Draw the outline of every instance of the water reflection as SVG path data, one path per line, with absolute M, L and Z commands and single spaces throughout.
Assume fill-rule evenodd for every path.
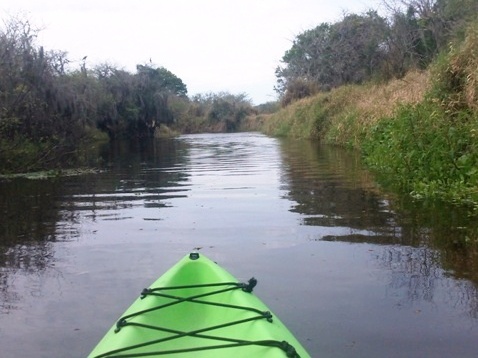
M 331 227 L 342 227 L 355 229 L 357 235 L 346 234 L 351 238 L 357 238 L 365 236 L 376 242 L 381 238 L 400 237 L 400 230 L 394 223 L 395 216 L 388 207 L 388 203 L 378 191 L 368 173 L 361 168 L 359 157 L 350 153 L 336 148 L 326 147 L 314 142 L 282 141 L 283 158 L 285 165 L 283 171 L 283 181 L 287 186 L 288 193 L 287 198 L 296 202 L 291 211 L 301 213 L 303 225 Z M 339 239 L 336 236 L 324 238 L 330 240 Z
M 175 166 L 181 166 L 187 153 L 187 148 L 181 141 L 166 140 L 161 142 L 120 142 L 100 148 L 100 157 L 105 166 L 99 174 L 87 174 L 76 177 L 56 178 L 45 180 L 32 180 L 24 179 L 4 180 L 0 182 L 0 211 L 3 215 L 0 225 L 0 305 L 1 313 L 8 313 L 20 301 L 21 294 L 13 289 L 15 279 L 19 275 L 30 275 L 41 276 L 45 271 L 54 267 L 56 260 L 54 243 L 76 240 L 86 236 L 83 228 L 86 221 L 119 221 L 133 218 L 136 214 L 127 214 L 138 208 L 150 209 L 140 213 L 142 220 L 162 220 L 158 209 L 170 207 L 169 200 L 173 198 L 186 197 L 188 174 L 182 171 L 174 170 Z
M 28 180 L 19 179 L 12 181 L 0 183 L 0 211 L 2 215 L 0 222 L 0 313 L 6 313 L 15 307 L 20 298 L 20 294 L 12 289 L 12 273 L 22 271 L 28 274 L 36 274 L 43 271 L 52 265 L 53 255 L 51 241 L 57 241 L 56 224 L 59 219 L 58 210 L 54 209 L 54 202 L 56 187 L 54 183 L 46 183 L 42 186 Z
M 452 262 L 451 258 L 458 259 L 452 272 L 461 274 L 460 278 L 471 278 L 478 283 L 477 257 L 478 223 L 473 216 L 467 215 L 467 210 L 438 204 L 414 202 L 403 197 L 387 196 L 379 190 L 369 173 L 362 168 L 358 154 L 354 155 L 339 149 L 325 146 L 313 142 L 283 141 L 282 146 L 284 165 L 283 174 L 283 183 L 287 186 L 288 198 L 296 203 L 291 210 L 300 214 L 303 225 L 330 227 L 342 227 L 350 229 L 341 235 L 329 235 L 317 238 L 323 240 L 362 243 L 408 245 L 416 247 L 425 245 L 432 249 L 438 249 L 441 253 L 440 257 L 446 260 L 442 262 L 446 267 Z
M 178 141 L 170 140 L 137 143 L 119 142 L 103 148 L 101 155 L 108 169 L 103 173 L 92 178 L 85 178 L 85 182 L 68 182 L 68 190 L 64 193 L 60 204 L 62 212 L 79 214 L 81 219 L 98 220 L 124 220 L 134 218 L 135 209 L 140 208 L 153 209 L 142 213 L 151 212 L 152 217 L 144 217 L 144 219 L 158 219 L 159 211 L 155 210 L 170 207 L 169 199 L 186 197 L 188 174 L 181 171 L 175 170 L 174 166 L 182 166 L 187 149 Z
M 284 162 L 283 180 L 288 192 L 287 199 L 296 202 L 291 211 L 301 214 L 302 224 L 307 226 L 343 228 L 335 233 L 315 237 L 314 240 L 381 245 L 370 252 L 379 267 L 389 272 L 389 290 L 400 296 L 398 305 L 411 304 L 418 301 L 433 302 L 437 291 L 447 290 L 448 299 L 451 304 L 465 308 L 470 317 L 476 318 L 478 314 L 478 247 L 477 241 L 478 222 L 463 209 L 438 204 L 418 203 L 405 198 L 386 196 L 378 190 L 369 173 L 360 166 L 360 158 L 342 150 L 325 146 L 312 142 L 285 141 L 281 142 Z M 455 277 L 458 281 L 449 281 L 447 277 Z M 452 284 L 452 288 L 442 286 Z
M 433 204 L 419 204 L 402 198 L 384 194 L 360 164 L 360 158 L 352 153 L 312 142 L 274 139 L 258 134 L 204 135 L 149 142 L 121 142 L 99 148 L 103 170 L 96 174 L 37 181 L 17 179 L 0 183 L 0 295 L 0 344 L 6 357 L 16 356 L 18 348 L 8 343 L 20 337 L 30 337 L 30 345 L 24 347 L 27 355 L 64 356 L 78 351 L 77 357 L 85 355 L 117 315 L 130 303 L 141 280 L 150 281 L 189 249 L 200 246 L 217 256 L 230 269 L 250 275 L 260 271 L 266 283 L 275 290 L 261 292 L 267 302 L 282 308 L 281 313 L 306 341 L 313 356 L 323 356 L 328 344 L 333 345 L 330 356 L 373 356 L 401 352 L 400 338 L 408 334 L 411 342 L 417 335 L 429 337 L 415 351 L 417 356 L 439 338 L 453 335 L 451 342 L 463 342 L 464 352 L 473 351 L 472 332 L 461 333 L 469 320 L 475 320 L 468 326 L 475 327 L 478 313 L 478 258 L 476 245 L 471 244 L 478 230 L 477 224 L 462 211 Z M 387 350 L 375 337 L 385 331 L 384 336 L 389 343 Z M 49 337 L 62 337 L 63 345 L 47 344 Z M 358 342 L 368 347 L 359 352 L 350 349 Z M 47 331 L 44 322 L 47 318 L 56 324 Z M 91 311 L 92 302 L 102 308 L 100 313 Z M 300 304 L 290 297 L 300 292 Z M 442 355 L 454 356 L 452 346 Z M 454 327 L 435 324 L 454 321 Z M 270 292 L 280 292 L 281 296 L 266 297 Z M 1 330 L 10 325 L 14 330 Z

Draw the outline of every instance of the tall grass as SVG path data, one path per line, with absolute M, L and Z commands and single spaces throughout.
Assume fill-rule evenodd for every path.
M 314 96 L 297 101 L 270 116 L 264 121 L 262 129 L 266 133 L 277 136 L 285 136 L 299 138 L 319 138 L 324 128 L 327 108 L 322 104 L 326 99 L 322 96 Z
M 368 129 L 383 117 L 390 116 L 399 104 L 410 103 L 416 103 L 423 99 L 428 81 L 428 72 L 411 72 L 401 80 L 394 80 L 384 84 L 349 85 L 340 87 L 326 93 L 320 93 L 314 96 L 297 101 L 275 113 L 265 120 L 262 128 L 268 134 L 280 136 L 288 136 L 300 138 L 312 138 L 331 143 L 359 148 L 361 140 Z

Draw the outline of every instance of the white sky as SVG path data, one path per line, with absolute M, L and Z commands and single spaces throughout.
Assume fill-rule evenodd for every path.
M 359 14 L 370 8 L 378 9 L 381 0 L 140 0 L 0 0 L 0 19 L 4 21 L 19 14 L 23 14 L 37 27 L 42 28 L 37 44 L 44 46 L 46 50 L 60 50 L 68 52 L 70 60 L 80 61 L 83 56 L 87 56 L 87 67 L 106 62 L 134 73 L 137 64 L 149 63 L 150 57 L 154 65 L 166 67 L 186 84 L 189 96 L 198 93 L 226 91 L 234 94 L 247 93 L 255 105 L 277 99 L 273 88 L 276 82 L 275 70 L 286 50 L 290 48 L 295 36 L 324 22 L 334 22 L 340 20 L 344 12 Z

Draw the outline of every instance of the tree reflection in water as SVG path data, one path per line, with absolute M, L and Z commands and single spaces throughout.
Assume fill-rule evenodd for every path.
M 341 229 L 336 234 L 321 236 L 318 240 L 373 244 L 383 248 L 373 255 L 379 266 L 390 272 L 389 289 L 399 295 L 406 291 L 405 296 L 400 298 L 396 305 L 412 304 L 416 301 L 433 302 L 437 290 L 447 291 L 449 304 L 465 308 L 470 317 L 476 318 L 478 314 L 478 223 L 466 208 L 451 207 L 438 203 L 415 202 L 406 196 L 386 195 L 377 186 L 368 172 L 362 169 L 359 155 L 353 156 L 348 152 L 311 142 L 282 140 L 284 167 L 282 181 L 288 192 L 287 198 L 296 203 L 291 210 L 301 215 L 303 225 Z M 446 280 L 452 276 L 457 280 Z M 454 285 L 453 289 L 446 285 Z

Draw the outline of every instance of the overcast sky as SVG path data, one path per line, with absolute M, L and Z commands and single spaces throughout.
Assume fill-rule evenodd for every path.
M 68 52 L 70 60 L 79 61 L 87 55 L 87 66 L 92 67 L 97 64 L 106 62 L 135 73 L 136 64 L 152 63 L 166 68 L 180 78 L 187 86 L 189 96 L 198 93 L 227 91 L 234 94 L 247 93 L 255 105 L 277 99 L 273 88 L 276 81 L 274 72 L 286 50 L 290 48 L 295 36 L 324 22 L 334 22 L 340 20 L 344 12 L 361 14 L 367 9 L 379 7 L 380 0 L 140 0 L 0 0 L 0 17 L 3 21 L 22 13 L 37 27 L 42 29 L 38 41 L 47 50 L 60 50 Z

